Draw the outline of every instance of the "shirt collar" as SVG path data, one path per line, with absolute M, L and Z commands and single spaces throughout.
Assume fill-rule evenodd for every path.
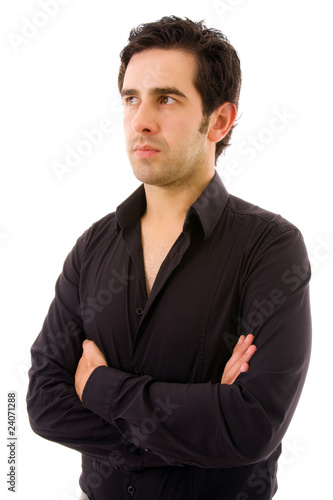
M 217 223 L 221 216 L 228 201 L 229 195 L 221 179 L 216 171 L 214 177 L 203 192 L 190 208 L 187 214 L 186 219 L 192 214 L 195 213 L 198 217 L 204 232 L 204 239 L 207 239 L 212 233 Z
M 213 231 L 227 203 L 229 195 L 221 179 L 215 170 L 214 177 L 200 196 L 189 209 L 186 215 L 185 223 L 187 223 L 193 214 L 197 215 L 199 221 L 203 230 L 205 240 L 209 237 Z M 123 229 L 137 222 L 139 218 L 143 215 L 146 209 L 146 199 L 143 183 L 123 202 L 117 207 L 116 214 L 118 229 Z
M 145 194 L 144 185 L 142 184 L 124 201 L 117 207 L 116 212 L 117 230 L 124 229 L 129 226 L 136 222 L 144 213 L 146 209 L 146 199 Z

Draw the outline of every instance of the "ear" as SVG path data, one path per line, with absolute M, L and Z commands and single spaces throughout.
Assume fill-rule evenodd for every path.
M 236 118 L 237 114 L 237 109 L 235 105 L 229 102 L 225 102 L 218 108 L 213 112 L 210 118 L 211 121 L 208 136 L 207 136 L 210 141 L 216 143 L 223 139 L 227 134 L 232 126 Z

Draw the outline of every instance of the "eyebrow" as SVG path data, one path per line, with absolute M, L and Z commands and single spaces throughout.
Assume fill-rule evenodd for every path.
M 148 90 L 149 95 L 176 95 L 183 98 L 187 99 L 186 95 L 178 89 L 175 87 L 154 87 Z M 121 97 L 130 96 L 136 96 L 140 94 L 140 92 L 136 89 L 123 89 L 121 92 Z

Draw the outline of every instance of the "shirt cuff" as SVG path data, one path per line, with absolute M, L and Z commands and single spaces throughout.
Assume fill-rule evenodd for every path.
M 82 395 L 82 402 L 83 406 L 98 415 L 109 423 L 114 424 L 111 415 L 112 402 L 119 387 L 128 375 L 125 373 L 110 367 L 103 366 L 99 366 L 91 374 L 84 388 Z

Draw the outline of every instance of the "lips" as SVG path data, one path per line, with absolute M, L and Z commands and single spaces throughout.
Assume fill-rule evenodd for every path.
M 149 145 L 138 145 L 135 147 L 135 151 L 139 151 L 137 150 L 144 151 L 157 151 L 155 152 L 159 151 L 155 148 Z
M 158 154 L 160 151 L 153 147 L 154 146 L 146 145 L 137 145 L 134 149 L 135 154 L 140 158 L 150 158 Z

